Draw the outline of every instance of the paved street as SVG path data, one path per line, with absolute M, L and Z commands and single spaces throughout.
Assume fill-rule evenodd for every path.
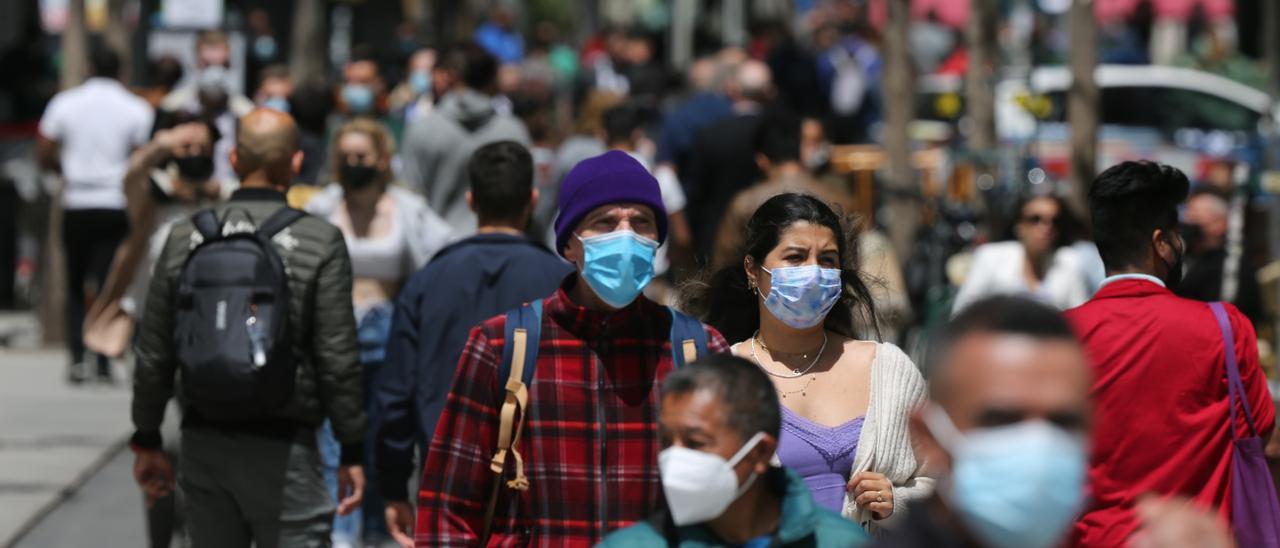
M 0 333 L 11 339 L 10 346 L 0 348 L 0 509 L 0 546 L 12 546 L 16 539 L 37 524 L 38 518 L 62 502 L 76 500 L 76 489 L 121 450 L 129 432 L 129 395 L 126 384 L 72 388 L 64 382 L 65 352 L 60 349 L 39 349 L 34 342 L 33 319 L 27 315 L 0 315 Z M 39 546 L 123 546 L 92 541 L 88 544 L 43 543 Z M 80 522 L 75 528 L 87 531 L 93 527 Z M 126 501 L 117 495 L 114 502 L 118 505 Z

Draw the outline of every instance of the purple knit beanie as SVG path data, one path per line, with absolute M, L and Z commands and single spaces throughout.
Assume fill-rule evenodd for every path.
M 558 202 L 560 212 L 555 224 L 557 253 L 563 254 L 566 244 L 580 221 L 593 209 L 608 204 L 635 203 L 649 206 L 655 214 L 658 232 L 658 242 L 664 242 L 667 235 L 668 219 L 657 180 L 640 163 L 625 152 L 614 150 L 578 163 L 566 176 L 561 185 Z

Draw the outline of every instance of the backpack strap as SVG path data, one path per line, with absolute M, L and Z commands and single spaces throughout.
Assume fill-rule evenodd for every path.
M 285 206 L 278 210 L 257 227 L 256 233 L 266 239 L 269 240 L 280 231 L 299 219 L 307 215 L 304 211 Z
M 526 492 L 530 484 L 524 473 L 522 457 L 516 448 L 520 438 L 528 404 L 528 386 L 532 381 L 536 368 L 543 307 L 542 301 L 538 300 L 507 313 L 504 332 L 503 357 L 499 367 L 499 378 L 505 379 L 504 400 L 499 413 L 500 422 L 496 451 L 492 458 L 490 468 L 494 475 L 494 483 L 485 517 L 480 546 L 486 545 L 491 532 L 508 453 L 515 459 L 515 478 L 505 483 L 509 489 Z
M 211 208 L 207 208 L 196 213 L 192 218 L 192 222 L 194 226 L 206 242 L 221 238 L 222 224 L 217 217 L 216 211 Z
M 677 369 L 694 361 L 699 357 L 708 355 L 708 344 L 706 332 L 700 321 L 673 308 L 669 308 L 672 318 L 672 324 L 670 336 L 673 364 Z

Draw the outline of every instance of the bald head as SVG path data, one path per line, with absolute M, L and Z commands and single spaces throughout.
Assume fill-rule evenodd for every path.
M 772 79 L 770 70 L 766 64 L 755 60 L 749 60 L 738 66 L 731 83 L 731 94 L 735 100 L 750 101 L 760 103 L 766 102 L 772 94 Z
M 1199 226 L 1200 230 L 1198 241 L 1186 241 L 1197 253 L 1201 253 L 1222 248 L 1225 244 L 1229 226 L 1230 206 L 1226 199 L 1212 192 L 1197 192 L 1192 195 L 1183 214 L 1183 220 L 1186 224 Z
M 289 115 L 272 109 L 258 108 L 240 119 L 236 139 L 236 145 L 231 155 L 231 163 L 243 186 L 268 186 L 286 188 L 301 166 L 302 154 L 298 148 L 298 131 L 295 123 Z

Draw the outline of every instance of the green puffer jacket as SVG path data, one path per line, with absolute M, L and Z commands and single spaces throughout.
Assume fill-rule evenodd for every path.
M 352 280 L 351 265 L 342 232 L 319 217 L 305 216 L 276 234 L 273 241 L 285 265 L 291 293 L 290 320 L 294 356 L 299 360 L 293 397 L 287 405 L 270 416 L 318 426 L 328 416 L 337 439 L 346 446 L 362 442 L 365 429 L 362 371 L 359 363 L 351 294 Z M 174 224 L 158 260 L 135 343 L 136 366 L 131 417 L 136 428 L 135 443 L 145 446 L 157 441 L 167 402 L 174 394 L 176 375 L 179 369 L 173 344 L 174 287 L 191 249 L 201 240 L 190 219 Z M 237 190 L 229 202 L 217 207 L 219 219 L 224 220 L 224 231 L 249 230 L 285 205 L 285 195 L 274 190 L 255 188 Z M 350 457 L 344 446 L 344 461 Z

